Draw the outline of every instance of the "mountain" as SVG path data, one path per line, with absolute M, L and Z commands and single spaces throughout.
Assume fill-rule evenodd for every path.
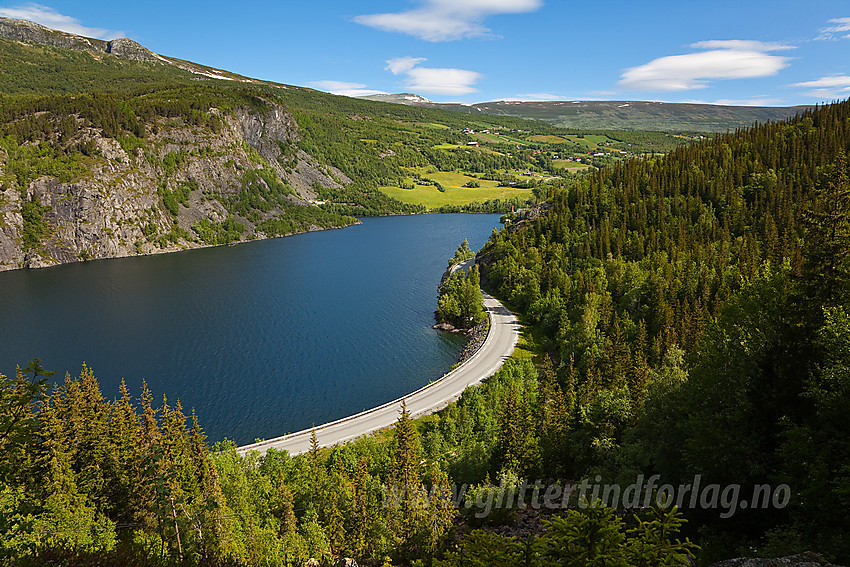
M 412 105 L 423 105 L 436 104 L 428 99 L 416 94 L 408 93 L 400 93 L 396 94 L 379 94 L 357 97 L 367 100 Z
M 0 19 L 0 134 L 0 270 L 184 249 L 348 225 L 357 220 L 313 206 L 317 187 L 338 188 L 351 180 L 343 173 L 318 161 L 295 146 L 300 131 L 290 111 L 272 96 L 260 99 L 253 93 L 231 88 L 198 88 L 198 79 L 221 78 L 224 84 L 244 84 L 238 76 L 160 56 L 125 38 L 107 42 L 49 29 L 29 21 Z M 128 91 L 123 94 L 109 93 L 108 89 Z
M 428 166 L 442 156 L 433 146 L 447 143 L 466 126 L 467 118 L 453 113 L 363 101 L 250 78 L 155 53 L 128 39 L 104 41 L 53 30 L 31 22 L 2 18 L 0 22 L 0 270 L 45 266 L 82 260 L 164 252 L 342 226 L 357 222 L 351 214 L 422 213 L 423 207 L 389 199 L 377 187 L 398 182 L 400 166 Z M 508 126 L 519 127 L 525 123 L 507 121 Z
M 369 99 L 450 110 L 476 115 L 509 116 L 540 120 L 561 128 L 587 130 L 643 130 L 673 132 L 721 132 L 749 127 L 756 123 L 789 119 L 812 106 L 777 107 L 731 106 L 705 104 L 649 102 L 645 101 L 552 101 L 542 102 L 502 101 L 486 102 L 469 105 L 452 103 L 435 103 L 413 94 L 403 93 L 390 95 L 375 95 Z
M 32 44 L 36 44 L 89 53 L 97 60 L 107 54 L 123 60 L 157 62 L 173 66 L 198 75 L 227 80 L 246 82 L 259 82 L 229 72 L 157 54 L 134 41 L 127 38 L 119 38 L 108 41 L 80 36 L 72 33 L 51 29 L 32 21 L 0 17 L 0 38 Z

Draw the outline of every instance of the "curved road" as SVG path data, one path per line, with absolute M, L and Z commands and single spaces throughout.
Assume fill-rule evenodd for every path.
M 250 451 L 259 451 L 264 454 L 268 448 L 285 449 L 291 456 L 309 451 L 312 430 L 315 430 L 319 445 L 325 447 L 345 443 L 389 426 L 396 422 L 400 412 L 402 399 L 404 399 L 411 417 L 416 417 L 437 411 L 459 398 L 465 388 L 478 383 L 495 373 L 513 352 L 518 341 L 520 326 L 515 316 L 498 301 L 482 291 L 485 305 L 491 320 L 490 330 L 484 343 L 474 355 L 438 380 L 404 397 L 360 413 L 319 426 L 268 440 L 243 446 L 237 448 L 238 453 L 243 456 Z

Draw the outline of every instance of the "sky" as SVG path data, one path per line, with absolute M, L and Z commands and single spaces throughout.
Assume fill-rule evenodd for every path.
M 101 39 L 128 37 L 159 53 L 262 79 L 352 96 L 379 93 L 412 92 L 438 102 L 470 103 L 501 100 L 641 100 L 742 105 L 785 106 L 830 102 L 850 97 L 850 0 L 711 0 L 602 1 L 546 0 L 360 0 L 168 1 L 122 2 L 94 0 L 52 0 L 41 4 L 0 0 L 0 16 L 30 19 L 46 26 Z

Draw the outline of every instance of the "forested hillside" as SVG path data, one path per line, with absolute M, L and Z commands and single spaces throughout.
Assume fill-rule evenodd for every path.
M 847 407 L 850 348 L 847 313 L 850 285 L 850 189 L 846 154 L 850 149 L 850 105 L 847 101 L 811 111 L 788 123 L 771 124 L 719 137 L 716 141 L 678 149 L 661 159 L 629 161 L 550 195 L 551 209 L 535 220 L 514 219 L 513 225 L 495 235 L 481 253 L 482 277 L 535 326 L 540 346 L 557 368 L 557 385 L 538 407 L 563 406 L 562 412 L 543 428 L 563 430 L 565 438 L 534 459 L 519 463 L 522 469 L 572 477 L 594 471 L 608 479 L 631 483 L 638 473 L 658 473 L 673 486 L 692 482 L 698 473 L 706 483 L 739 484 L 745 495 L 758 483 L 788 484 L 794 492 L 789 506 L 782 510 L 741 510 L 725 521 L 705 510 L 688 513 L 699 523 L 707 555 L 728 556 L 742 549 L 777 551 L 813 549 L 847 561 L 846 464 L 849 454 L 847 422 L 838 418 L 838 407 Z

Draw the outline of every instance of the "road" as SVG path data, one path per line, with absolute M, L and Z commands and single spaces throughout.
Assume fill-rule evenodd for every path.
M 513 352 L 518 341 L 520 326 L 515 316 L 497 300 L 484 292 L 484 303 L 491 320 L 490 330 L 484 343 L 474 355 L 438 380 L 404 397 L 354 415 L 313 428 L 237 448 L 238 453 L 244 455 L 255 450 L 263 454 L 270 448 L 285 449 L 293 456 L 310 450 L 311 431 L 315 430 L 319 446 L 326 447 L 348 442 L 392 425 L 398 418 L 403 398 L 412 417 L 416 417 L 437 411 L 459 398 L 464 389 L 479 382 L 495 373 Z

